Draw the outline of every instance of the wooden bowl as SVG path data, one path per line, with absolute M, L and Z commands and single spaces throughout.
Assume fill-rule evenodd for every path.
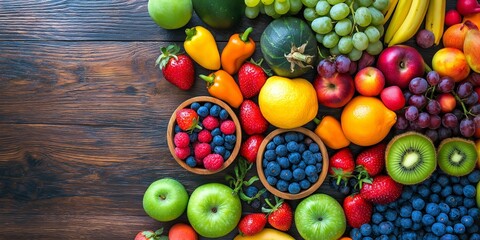
M 216 173 L 221 171 L 228 167 L 235 159 L 239 152 L 241 143 L 242 135 L 240 123 L 236 115 L 233 111 L 228 104 L 216 98 L 208 96 L 199 96 L 188 99 L 182 103 L 176 108 L 171 117 L 168 124 L 167 131 L 167 143 L 171 154 L 178 164 L 190 172 L 202 175 L 207 175 Z M 176 112 L 181 109 L 190 106 L 193 102 L 197 102 L 201 103 L 210 102 L 218 105 L 224 109 L 229 113 L 229 118 L 234 121 L 236 128 L 236 142 L 234 147 L 229 158 L 225 160 L 225 161 L 220 169 L 214 171 L 206 169 L 202 167 L 191 167 L 187 165 L 185 161 L 177 157 L 175 153 L 175 146 L 173 140 L 174 134 L 174 127 L 176 123 Z
M 266 189 L 273 194 L 281 198 L 291 200 L 300 199 L 308 196 L 317 190 L 321 186 L 325 179 L 327 175 L 328 171 L 328 167 L 329 161 L 327 149 L 319 137 L 313 132 L 308 129 L 301 127 L 297 128 L 291 129 L 277 129 L 268 134 L 264 139 L 261 144 L 256 158 L 257 172 L 259 178 Z M 307 137 L 308 137 L 318 144 L 323 160 L 322 166 L 322 170 L 317 181 L 310 186 L 310 188 L 303 190 L 296 194 L 292 194 L 288 192 L 283 192 L 279 190 L 275 187 L 270 185 L 267 181 L 262 164 L 264 152 L 265 152 L 267 144 L 277 135 L 292 131 L 297 132 L 303 133 Z

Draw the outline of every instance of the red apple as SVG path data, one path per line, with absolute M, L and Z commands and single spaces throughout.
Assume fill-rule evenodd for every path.
M 334 108 L 338 108 L 342 107 L 348 103 L 352 98 L 355 91 L 354 82 L 351 76 L 347 73 L 340 73 L 336 72 L 332 76 L 328 78 L 317 75 L 313 83 L 313 85 L 316 91 L 319 103 L 327 107 Z
M 402 91 L 399 86 L 390 86 L 383 89 L 380 94 L 380 97 L 385 106 L 389 109 L 393 111 L 396 111 L 401 109 L 405 106 L 406 100 Z
M 411 79 L 418 77 L 422 77 L 425 72 L 425 67 L 423 58 L 421 54 L 414 48 L 409 46 L 403 45 L 395 45 L 385 49 L 379 54 L 376 67 L 384 74 L 387 86 L 394 85 L 398 86 L 402 89 L 405 89 L 408 85 Z
M 366 96 L 376 96 L 380 94 L 384 87 L 385 83 L 385 78 L 382 72 L 378 69 L 374 67 L 369 66 L 362 69 L 355 75 L 354 80 L 355 88 L 361 95 Z
M 443 113 L 452 112 L 456 105 L 456 101 L 454 96 L 450 93 L 443 93 L 439 95 L 438 95 L 436 100 L 440 103 L 441 110 Z

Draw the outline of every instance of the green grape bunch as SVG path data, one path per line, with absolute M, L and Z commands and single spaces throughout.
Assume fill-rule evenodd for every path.
M 244 0 L 246 5 L 245 12 L 245 16 L 251 19 L 255 19 L 260 13 L 265 14 L 273 18 L 278 18 L 283 15 L 289 14 L 290 15 L 295 15 L 301 12 L 304 6 L 301 0 Z

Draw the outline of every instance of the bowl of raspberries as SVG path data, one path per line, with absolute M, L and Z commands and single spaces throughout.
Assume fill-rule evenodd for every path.
M 170 151 L 175 160 L 184 168 L 191 172 L 204 175 L 217 173 L 228 167 L 234 160 L 238 154 L 241 142 L 241 127 L 238 118 L 230 107 L 224 102 L 216 98 L 208 96 L 199 96 L 188 99 L 179 105 L 172 115 L 168 124 L 167 133 L 167 143 Z
M 317 190 L 326 178 L 328 169 L 328 153 L 326 147 L 318 136 L 314 132 L 302 127 L 291 129 L 277 129 L 269 133 L 261 143 L 257 156 L 256 162 L 258 175 L 262 183 L 269 192 L 281 198 L 291 200 L 304 198 Z

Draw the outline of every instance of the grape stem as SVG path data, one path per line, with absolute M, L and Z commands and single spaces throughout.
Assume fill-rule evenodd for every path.
M 355 18 L 355 10 L 353 8 L 353 3 L 354 1 L 351 2 L 349 6 L 353 21 L 353 26 L 351 31 L 350 34 L 351 35 L 354 31 L 355 29 L 358 33 L 358 29 Z
M 469 118 L 469 114 L 471 114 L 466 108 L 465 104 L 463 102 L 458 95 L 454 92 L 452 92 L 452 93 L 457 101 L 461 104 L 464 114 L 467 119 Z

